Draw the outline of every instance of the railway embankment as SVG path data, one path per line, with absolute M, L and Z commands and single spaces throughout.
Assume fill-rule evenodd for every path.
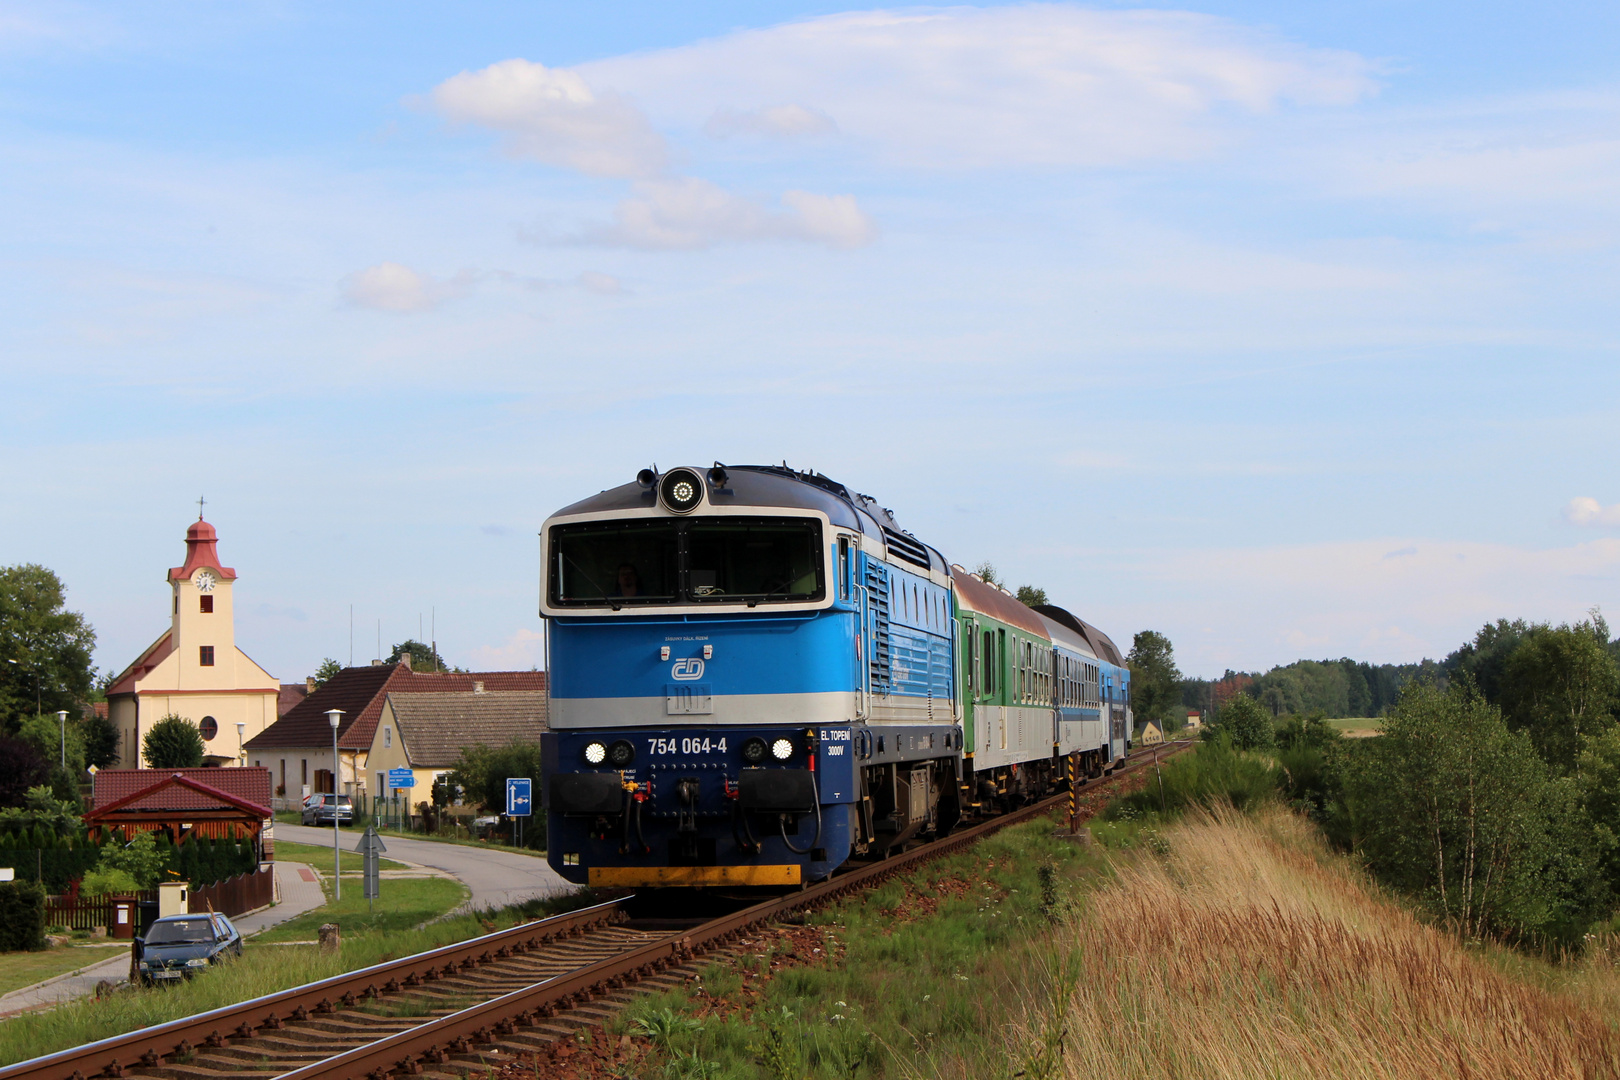
M 620 1014 L 509 1068 L 509 1080 L 627 1076 L 997 1078 L 1239 1078 L 1620 1076 L 1620 952 L 1599 940 L 1557 959 L 1460 935 L 1410 899 L 1388 890 L 1326 839 L 1318 823 L 1280 796 L 1274 758 L 1212 749 L 1184 757 L 1167 778 L 1145 769 L 1114 790 L 1088 796 L 1093 842 L 1079 844 L 1056 835 L 1055 818 L 1026 822 L 805 917 L 801 925 L 762 929 L 692 974 L 682 986 L 636 1000 Z
M 1020 1021 L 1023 1001 L 1049 978 L 1052 933 L 1111 872 L 1108 852 L 1059 828 L 1057 818 L 1044 816 L 1009 828 L 836 903 L 750 934 L 674 988 L 641 997 L 603 1025 L 589 1027 L 506 1069 L 510 1080 L 553 1077 L 604 1080 L 610 1077 L 853 1077 L 949 1075 L 985 1058 L 984 1048 L 1006 1025 Z M 1093 818 L 1111 799 L 1154 782 L 1150 767 L 1078 797 L 1081 818 Z

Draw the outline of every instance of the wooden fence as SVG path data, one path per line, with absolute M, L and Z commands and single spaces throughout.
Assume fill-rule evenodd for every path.
M 266 864 L 255 870 L 188 892 L 189 912 L 199 913 L 211 910 L 232 917 L 275 903 L 274 865 Z M 111 898 L 106 896 L 91 897 L 47 896 L 46 907 L 46 923 L 50 926 L 65 926 L 73 930 L 89 930 L 95 927 L 112 927 L 114 916 Z M 157 914 L 158 890 L 144 890 L 136 894 L 142 931 Z
M 46 925 L 51 926 L 65 926 L 73 930 L 88 930 L 98 927 L 111 927 L 113 923 L 113 905 L 110 897 L 105 896 L 87 897 L 62 896 L 48 896 L 46 902 Z M 157 902 L 157 890 L 145 890 L 135 894 L 138 902 L 155 907 Z
M 274 866 L 266 863 L 257 870 L 239 875 L 189 892 L 189 910 L 194 913 L 211 910 L 233 917 L 274 903 Z

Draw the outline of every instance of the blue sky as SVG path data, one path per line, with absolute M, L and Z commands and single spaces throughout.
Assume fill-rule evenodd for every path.
M 1189 674 L 1339 655 L 1389 662 L 1441 655 L 1499 615 L 1565 621 L 1614 602 L 1620 572 L 1615 255 L 1620 236 L 1620 11 L 1613 4 L 1257 3 L 854 9 L 838 5 L 0 4 L 0 347 L 8 422 L 1 430 L 0 560 L 53 567 L 99 632 L 98 664 L 122 668 L 166 625 L 164 585 L 200 493 L 238 572 L 238 642 L 276 676 L 298 680 L 329 656 L 362 662 L 432 617 L 447 658 L 470 667 L 527 667 L 540 660 L 535 532 L 549 512 L 652 464 L 789 460 L 871 493 L 956 562 L 991 561 L 1126 641 L 1143 627 L 1169 633 Z

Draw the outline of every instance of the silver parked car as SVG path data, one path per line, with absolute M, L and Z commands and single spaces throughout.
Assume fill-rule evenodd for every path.
M 305 825 L 331 825 L 335 815 L 339 825 L 352 823 L 353 817 L 353 808 L 351 799 L 348 795 L 312 794 L 304 799 L 300 822 Z

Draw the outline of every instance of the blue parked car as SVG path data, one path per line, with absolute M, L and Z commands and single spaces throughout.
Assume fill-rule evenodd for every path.
M 242 955 L 242 937 L 228 918 L 216 912 L 165 917 L 155 921 L 144 937 L 137 939 L 138 965 L 141 981 L 146 985 L 184 979 L 225 959 Z

